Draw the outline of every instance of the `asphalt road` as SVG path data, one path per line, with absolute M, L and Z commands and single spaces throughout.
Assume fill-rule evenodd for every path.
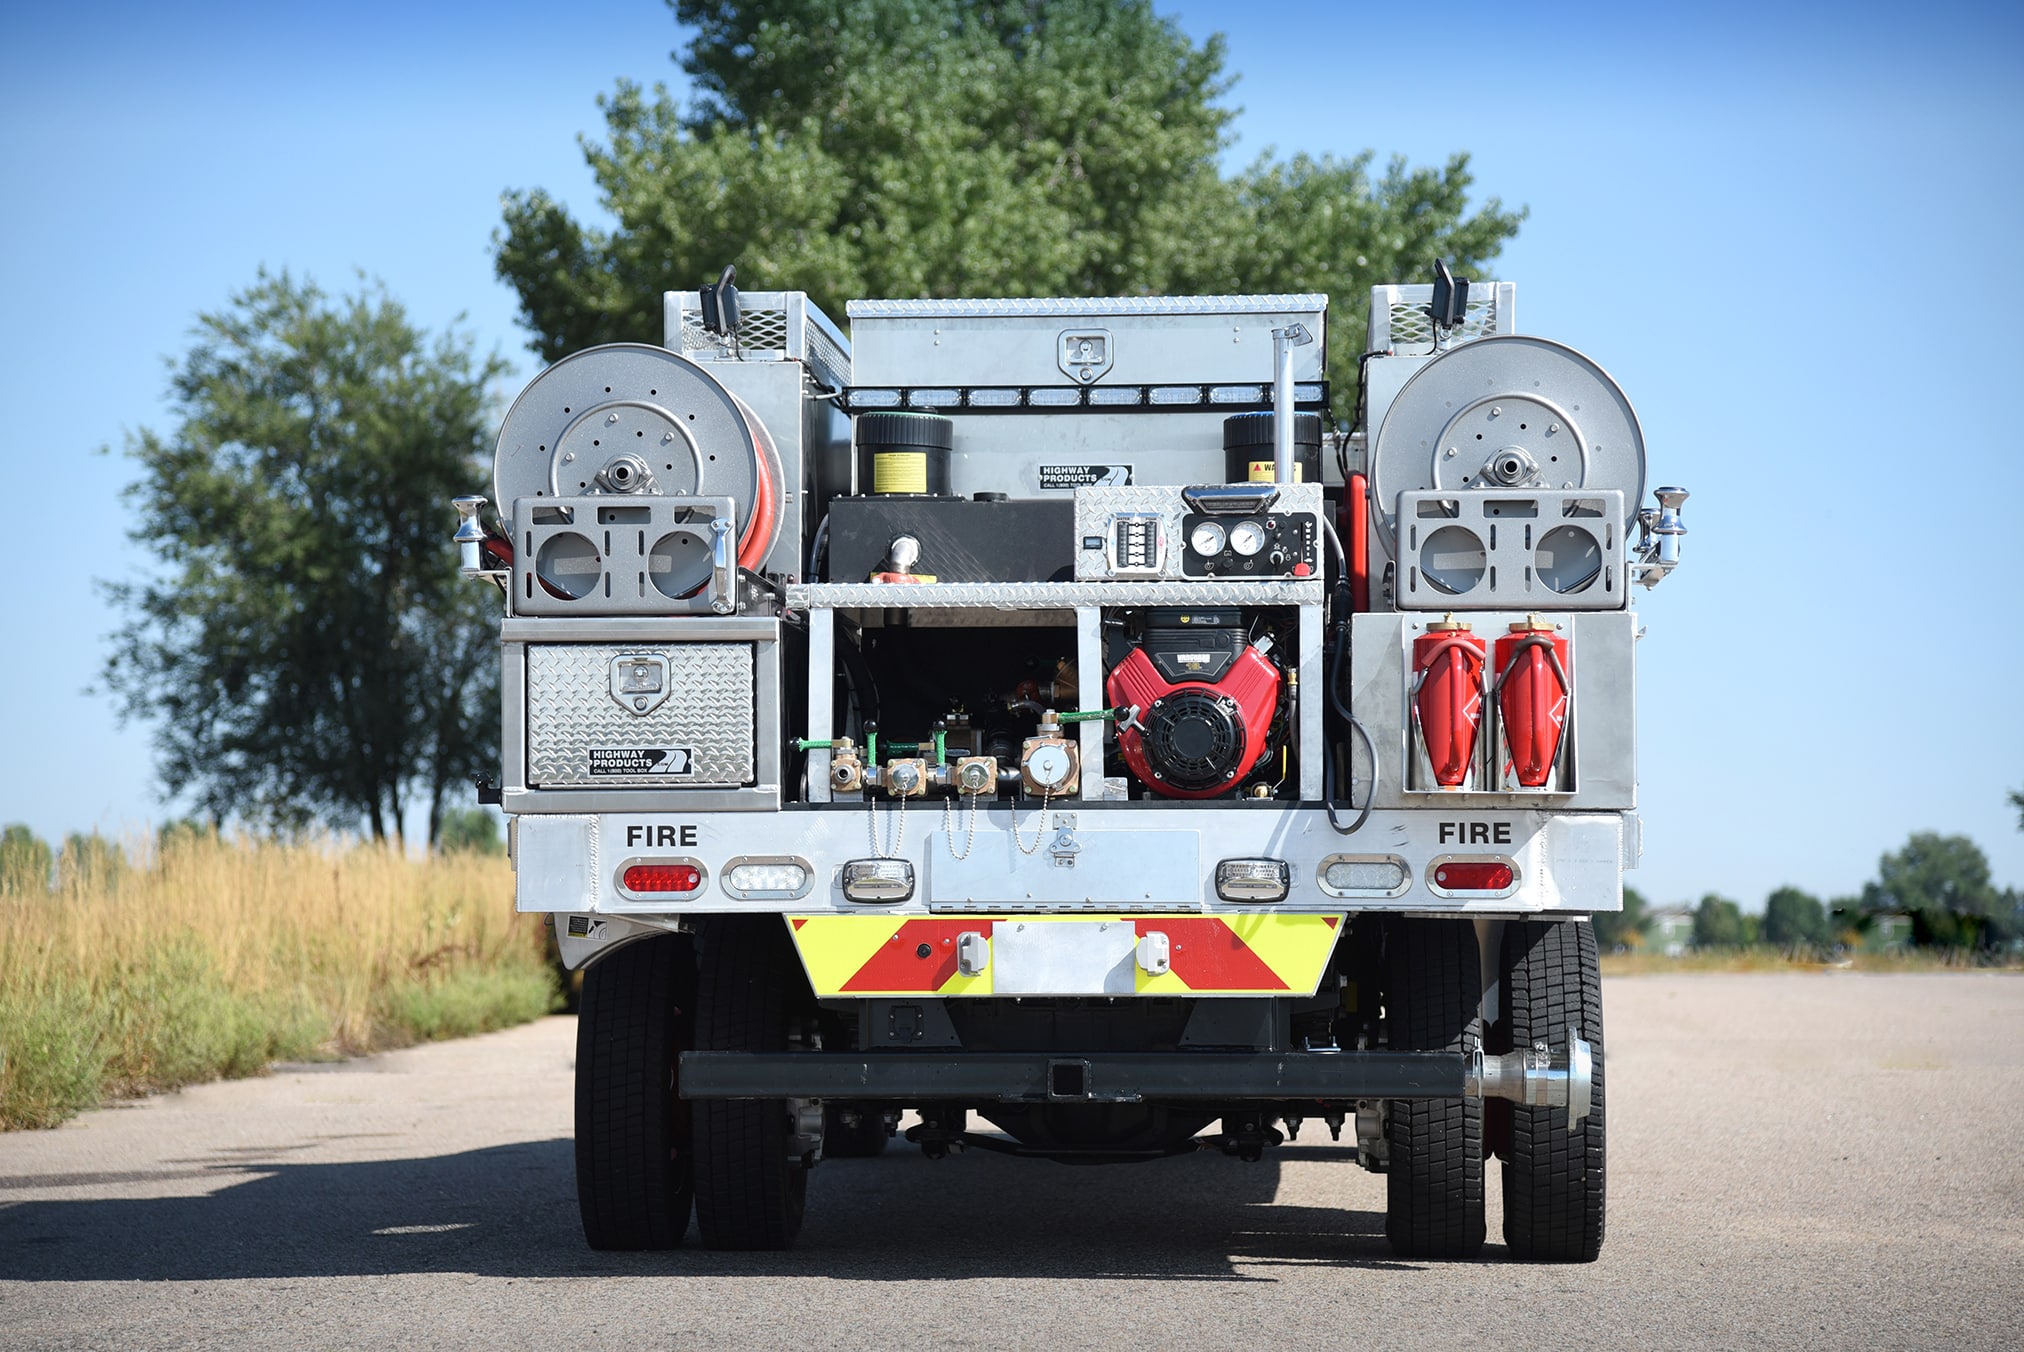
M 1624 977 L 1607 982 L 1611 1124 L 1610 1227 L 1601 1261 L 1588 1267 L 1527 1267 L 1508 1262 L 1499 1243 L 1472 1264 L 1397 1262 L 1383 1242 L 1383 1179 L 1357 1169 L 1316 1124 L 1260 1165 L 1203 1155 L 1138 1166 L 1071 1168 L 973 1153 L 935 1164 L 897 1146 L 880 1160 L 828 1162 L 813 1175 L 805 1236 L 790 1254 L 596 1255 L 583 1248 L 576 1225 L 569 1129 L 574 1021 L 558 1018 L 514 1031 L 331 1067 L 298 1067 L 94 1113 L 53 1132 L 0 1136 L 0 1347 L 356 1346 L 1185 1347 L 2008 1347 L 2024 1346 L 2024 1168 L 2014 1141 L 2024 1114 L 2024 976 L 1875 975 Z

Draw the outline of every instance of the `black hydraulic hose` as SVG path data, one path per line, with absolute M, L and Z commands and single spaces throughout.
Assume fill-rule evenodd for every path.
M 1364 802 L 1354 821 L 1345 827 L 1339 819 L 1333 795 L 1333 759 L 1324 755 L 1324 805 L 1331 827 L 1341 835 L 1353 834 L 1365 824 L 1374 804 L 1377 764 L 1372 739 L 1341 696 L 1341 676 L 1344 659 L 1350 647 L 1350 618 L 1338 608 L 1335 649 L 1325 680 L 1328 690 L 1328 703 L 1362 742 L 1371 766 L 1371 779 Z M 1347 558 L 1335 530 L 1323 513 L 1321 524 L 1339 563 L 1338 587 L 1344 582 L 1348 571 Z M 1352 751 L 1348 764 L 1351 781 L 1350 805 L 1354 806 L 1354 755 Z
M 830 518 L 825 512 L 811 541 L 808 564 L 805 577 L 808 582 L 812 583 L 823 579 L 822 568 L 826 561 L 825 557 Z
M 867 663 L 857 644 L 842 627 L 838 626 L 836 633 L 836 649 L 845 666 L 847 679 L 858 707 L 861 722 L 877 723 L 880 717 L 878 693 Z M 812 736 L 818 730 L 811 729 Z

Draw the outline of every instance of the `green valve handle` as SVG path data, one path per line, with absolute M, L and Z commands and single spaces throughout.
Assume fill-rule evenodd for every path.
M 1126 712 L 1123 708 L 1061 712 L 1057 714 L 1057 720 L 1061 723 L 1078 723 L 1087 721 L 1110 720 L 1123 717 Z
M 834 745 L 833 740 L 823 739 L 797 739 L 795 743 L 796 749 L 803 752 L 814 749 L 831 749 Z

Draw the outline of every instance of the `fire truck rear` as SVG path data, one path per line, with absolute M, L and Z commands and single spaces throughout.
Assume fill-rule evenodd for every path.
M 459 499 L 464 569 L 502 588 L 503 782 L 520 911 L 550 913 L 565 962 L 584 971 L 576 1076 L 576 1159 L 584 1235 L 596 1249 L 668 1248 L 691 1226 L 714 1248 L 786 1247 L 801 1227 L 808 1173 L 825 1157 L 877 1154 L 897 1132 L 932 1158 L 971 1148 L 1066 1162 L 1138 1162 L 1207 1149 L 1250 1161 L 1307 1127 L 1387 1178 L 1387 1237 L 1403 1257 L 1470 1256 L 1485 1243 L 1485 1171 L 1500 1160 L 1505 1243 L 1521 1259 L 1592 1260 L 1604 1232 L 1604 1032 L 1591 914 L 1620 908 L 1622 870 L 1637 861 L 1631 592 L 1678 562 L 1683 490 L 1646 491 L 1641 429 L 1623 391 L 1587 356 L 1516 330 L 1513 286 L 1452 280 L 1441 268 L 1433 284 L 1376 287 L 1354 426 L 1332 426 L 1323 295 L 852 302 L 846 335 L 801 293 L 738 293 L 731 282 L 665 296 L 666 343 L 596 346 L 542 371 L 504 417 L 492 499 Z

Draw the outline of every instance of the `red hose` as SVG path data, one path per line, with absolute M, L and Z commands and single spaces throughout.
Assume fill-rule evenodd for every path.
M 1369 610 L 1368 543 L 1368 482 L 1365 474 L 1359 472 L 1349 475 L 1347 508 L 1349 513 L 1348 569 L 1351 591 L 1352 612 L 1363 613 Z
M 738 557 L 739 567 L 756 571 L 764 559 L 771 538 L 775 504 L 771 474 L 765 455 L 756 456 L 756 486 L 753 506 Z
M 772 545 L 775 525 L 777 487 L 773 482 L 770 466 L 774 455 L 769 434 L 760 420 L 741 401 L 738 406 L 746 421 L 754 441 L 755 487 L 754 498 L 746 529 L 741 539 L 737 562 L 740 568 L 758 571 Z

